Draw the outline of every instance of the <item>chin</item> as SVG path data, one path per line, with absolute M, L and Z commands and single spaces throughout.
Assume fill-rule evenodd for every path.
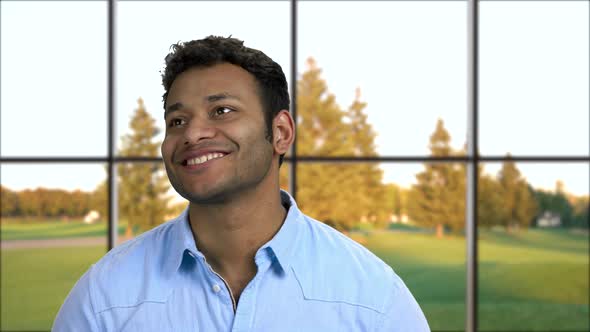
M 207 188 L 191 188 L 187 186 L 179 186 L 173 186 L 179 194 L 190 202 L 196 204 L 220 204 L 228 202 L 230 198 L 231 194 L 231 190 L 228 190 L 222 186 L 213 187 Z
M 189 193 L 184 193 L 183 197 L 186 198 L 189 202 L 200 205 L 209 204 L 226 204 L 229 200 L 229 194 L 222 192 L 218 193 L 206 192 L 208 193 L 187 192 Z

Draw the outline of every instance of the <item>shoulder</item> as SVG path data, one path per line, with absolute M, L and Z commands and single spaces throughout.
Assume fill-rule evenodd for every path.
M 95 264 L 91 268 L 88 272 L 89 289 L 94 301 L 93 306 L 97 313 L 113 307 L 127 307 L 134 306 L 146 301 L 164 302 L 167 296 L 167 292 L 162 286 L 165 280 L 162 271 L 166 255 L 163 255 L 170 243 L 174 243 L 174 226 L 181 221 L 177 218 L 162 224 L 112 249 Z
M 401 290 L 404 286 L 402 281 L 394 272 L 390 266 L 364 247 L 338 231 L 327 225 L 307 216 L 303 217 L 305 225 L 298 252 L 298 256 L 294 263 L 293 268 L 304 293 L 306 297 L 320 300 L 337 301 L 359 306 L 381 313 L 385 312 L 388 300 L 391 295 Z

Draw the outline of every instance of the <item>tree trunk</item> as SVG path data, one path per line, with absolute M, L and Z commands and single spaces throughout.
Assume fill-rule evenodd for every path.
M 129 240 L 133 238 L 133 234 L 131 225 L 127 225 L 126 231 L 125 234 L 125 240 Z
M 512 229 L 511 223 L 508 223 L 506 226 L 506 230 L 507 234 L 512 234 L 513 230 Z
M 436 227 L 436 237 L 439 238 L 443 238 L 444 232 L 443 224 L 439 223 Z

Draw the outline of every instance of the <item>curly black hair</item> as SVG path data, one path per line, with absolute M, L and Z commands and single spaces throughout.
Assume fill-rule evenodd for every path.
M 273 137 L 272 126 L 272 119 L 282 110 L 289 110 L 290 101 L 286 77 L 280 65 L 275 62 L 261 51 L 244 46 L 243 41 L 230 37 L 210 36 L 203 39 L 177 43 L 170 46 L 171 51 L 165 58 L 165 68 L 161 78 L 165 91 L 163 98 L 164 109 L 166 105 L 166 101 L 171 85 L 178 75 L 187 70 L 194 67 L 206 67 L 221 63 L 230 63 L 241 67 L 254 76 L 258 85 L 257 89 L 263 106 L 267 131 L 266 135 L 268 140 L 272 142 Z M 279 157 L 279 167 L 283 162 L 284 154 Z

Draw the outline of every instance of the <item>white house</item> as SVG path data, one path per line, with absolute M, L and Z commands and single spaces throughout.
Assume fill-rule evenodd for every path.
M 86 215 L 83 220 L 83 222 L 87 224 L 91 224 L 95 222 L 100 218 L 100 214 L 96 211 L 94 210 L 90 210 Z
M 544 213 L 537 218 L 537 226 L 540 227 L 557 227 L 561 226 L 561 218 L 559 214 L 551 212 L 552 211 L 545 211 Z

